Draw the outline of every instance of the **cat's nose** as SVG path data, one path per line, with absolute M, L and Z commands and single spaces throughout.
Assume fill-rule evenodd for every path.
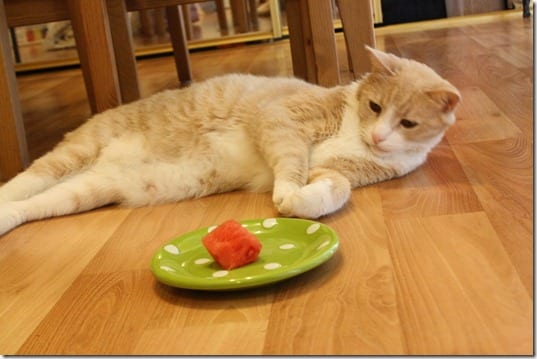
M 376 145 L 385 140 L 385 137 L 378 133 L 373 133 L 372 136 L 373 143 Z

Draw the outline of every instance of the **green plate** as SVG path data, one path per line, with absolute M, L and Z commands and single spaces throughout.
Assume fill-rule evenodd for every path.
M 300 274 L 322 264 L 334 255 L 339 245 L 339 239 L 334 230 L 327 226 L 318 222 L 307 220 L 287 218 L 270 218 L 243 221 L 239 222 L 262 242 L 262 248 L 257 260 L 247 265 L 227 271 L 222 269 L 213 259 L 201 242 L 202 238 L 217 226 L 208 227 L 190 232 L 172 240 L 160 248 L 152 258 L 151 269 L 157 280 L 168 285 L 181 288 L 204 290 L 229 290 L 255 287 L 280 281 Z

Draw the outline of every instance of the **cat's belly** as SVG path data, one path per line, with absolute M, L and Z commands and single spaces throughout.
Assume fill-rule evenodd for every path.
M 271 172 L 262 166 L 253 166 L 244 163 L 233 166 L 228 166 L 208 161 L 199 161 L 182 161 L 178 163 L 159 163 L 145 164 L 138 168 L 138 175 L 134 174 L 130 175 L 126 173 L 122 176 L 121 187 L 123 203 L 132 206 L 139 206 L 178 201 L 186 199 L 203 197 L 212 194 L 242 189 L 257 192 L 271 191 L 273 179 Z
M 256 192 L 265 192 L 271 190 L 274 181 L 273 172 L 264 159 L 256 149 L 251 139 L 243 132 L 234 132 L 221 137 L 214 143 L 215 162 L 215 166 L 221 175 L 222 181 L 233 189 L 243 189 Z
M 212 194 L 242 189 L 257 192 L 264 192 L 272 190 L 273 180 L 272 171 L 248 139 L 240 134 L 215 139 L 210 147 L 198 152 L 192 151 L 187 155 L 178 154 L 177 158 L 170 158 L 164 159 L 155 158 L 141 150 L 138 154 L 133 153 L 129 163 L 122 164 L 119 187 L 124 204 L 131 206 L 139 206 L 177 201 L 185 199 L 201 197 Z

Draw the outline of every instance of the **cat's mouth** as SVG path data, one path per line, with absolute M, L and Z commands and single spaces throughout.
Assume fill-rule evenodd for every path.
M 369 150 L 374 154 L 381 157 L 389 155 L 391 152 L 390 150 L 384 149 L 383 148 L 379 146 L 374 144 L 368 143 Z

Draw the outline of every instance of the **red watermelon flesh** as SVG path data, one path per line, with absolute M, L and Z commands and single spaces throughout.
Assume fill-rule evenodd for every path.
M 217 227 L 202 239 L 203 244 L 218 264 L 223 268 L 228 270 L 242 266 L 253 262 L 257 259 L 262 247 L 261 243 L 256 236 L 243 227 L 240 223 L 235 220 L 228 220 Z

